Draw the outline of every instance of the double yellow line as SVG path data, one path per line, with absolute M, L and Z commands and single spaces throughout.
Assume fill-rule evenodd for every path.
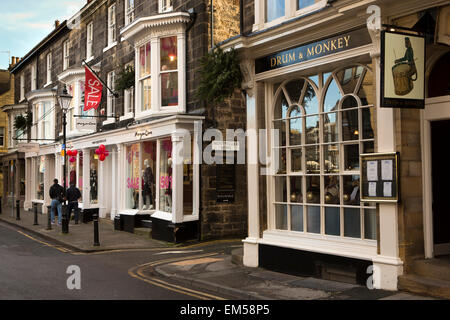
M 19 230 L 17 230 L 17 232 L 28 238 L 37 242 L 45 245 L 56 249 L 64 253 L 73 253 L 72 250 L 65 248 L 61 246 L 53 245 L 51 244 L 37 239 Z
M 163 264 L 180 261 L 202 258 L 217 255 L 217 253 L 209 253 L 211 254 L 206 254 L 187 257 L 181 258 L 174 258 L 161 260 L 153 262 L 145 263 L 129 269 L 128 274 L 132 277 L 153 285 L 164 288 L 168 290 L 172 291 L 193 297 L 198 299 L 205 300 L 226 300 L 225 298 L 199 291 L 188 288 L 178 285 L 172 284 L 168 282 L 156 278 L 144 273 L 145 270 Z

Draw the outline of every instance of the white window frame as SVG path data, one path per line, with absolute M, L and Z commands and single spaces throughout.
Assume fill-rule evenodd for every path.
M 47 54 L 46 59 L 46 84 L 45 86 L 49 85 L 51 82 L 51 77 L 52 59 L 52 54 L 51 52 Z
M 36 70 L 36 63 L 33 63 L 31 66 L 31 91 L 36 90 L 36 79 L 37 75 Z
M 93 21 L 92 21 L 87 25 L 86 32 L 86 61 L 89 61 L 94 58 L 93 53 Z
M 112 45 L 116 40 L 116 6 L 117 5 L 113 4 L 108 8 L 108 29 L 107 27 L 108 33 L 108 47 Z
M 23 72 L 20 76 L 20 101 L 24 100 L 25 98 L 25 76 Z
M 129 24 L 134 21 L 134 8 L 135 10 L 134 4 L 134 0 L 124 0 L 125 4 L 125 26 Z
M 315 0 L 314 4 L 309 6 L 302 9 L 298 9 L 298 0 L 285 0 L 285 15 L 268 22 L 266 20 L 266 0 L 256 0 L 254 5 L 255 15 L 255 23 L 253 27 L 253 31 L 259 30 L 272 27 L 272 26 L 277 25 L 287 20 L 305 15 L 322 8 L 327 5 L 327 0 Z
M 63 44 L 63 70 L 66 70 L 69 66 L 69 47 L 69 40 L 66 40 Z
M 136 85 L 135 89 L 135 102 L 136 118 L 142 118 L 156 114 L 182 113 L 186 111 L 185 90 L 185 45 L 185 36 L 184 31 L 182 32 L 168 33 L 163 35 L 154 35 L 149 41 L 140 43 L 135 47 L 135 61 L 137 61 L 135 68 L 135 81 Z M 162 106 L 161 83 L 161 70 L 161 61 L 160 57 L 161 43 L 160 39 L 169 37 L 177 37 L 177 69 L 170 72 L 178 72 L 178 106 Z M 149 43 L 151 44 L 151 70 L 150 74 L 140 78 L 140 67 L 139 58 L 140 47 L 144 46 Z M 141 82 L 148 77 L 151 77 L 151 105 L 150 110 L 142 110 L 142 89 Z
M 103 125 L 104 125 L 115 122 L 115 118 L 111 117 L 115 115 L 116 109 L 115 111 L 116 104 L 115 97 L 113 93 L 112 94 L 110 90 L 107 90 L 107 101 L 106 112 L 106 116 L 110 117 L 112 118 L 107 118 L 104 122 L 103 120 Z M 115 71 L 112 71 L 107 74 L 107 86 L 113 91 L 115 91 Z
M 162 13 L 169 12 L 173 11 L 173 0 L 159 0 L 159 13 Z

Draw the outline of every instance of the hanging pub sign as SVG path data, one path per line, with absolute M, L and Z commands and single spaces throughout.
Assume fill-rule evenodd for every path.
M 398 153 L 393 152 L 391 153 L 360 154 L 361 182 L 361 201 L 380 202 L 398 202 L 399 198 L 398 164 Z
M 425 39 L 423 36 L 389 31 L 382 31 L 381 38 L 381 80 L 380 89 L 381 99 L 381 107 L 406 108 L 424 108 L 425 90 Z
M 371 39 L 366 28 L 352 31 L 329 38 L 286 50 L 281 51 L 255 60 L 255 73 L 259 73 L 272 70 L 291 65 L 311 60 L 366 45 L 371 44 Z

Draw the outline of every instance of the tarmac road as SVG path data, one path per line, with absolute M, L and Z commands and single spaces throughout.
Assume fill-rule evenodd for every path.
M 230 297 L 224 297 L 215 293 L 210 294 L 203 289 L 198 290 L 158 279 L 147 274 L 139 273 L 140 266 L 159 261 L 197 254 L 201 254 L 202 250 L 173 250 L 170 255 L 167 248 L 158 248 L 146 250 L 107 252 L 92 254 L 81 254 L 52 244 L 47 241 L 23 232 L 0 222 L 0 299 L 36 299 L 40 300 L 55 299 L 73 300 L 86 299 L 155 300 L 217 300 Z M 67 285 L 68 278 L 72 277 L 68 284 L 76 284 L 73 273 L 67 273 L 68 266 L 78 266 L 80 271 L 80 281 L 81 289 L 69 289 Z

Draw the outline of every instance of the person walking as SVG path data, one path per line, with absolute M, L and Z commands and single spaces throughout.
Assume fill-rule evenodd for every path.
M 78 224 L 79 215 L 78 212 L 78 201 L 81 197 L 81 193 L 79 189 L 74 185 L 76 184 L 72 182 L 71 184 L 70 182 L 70 186 L 66 193 L 67 194 L 68 206 L 68 220 L 70 224 L 72 208 L 74 211 L 75 224 Z
M 61 225 L 62 215 L 62 203 L 64 200 L 64 189 L 62 186 L 58 184 L 58 179 L 54 178 L 54 183 L 50 188 L 49 193 L 51 200 L 52 198 L 51 205 L 51 220 L 53 225 L 55 222 L 55 210 L 59 211 L 58 212 L 58 225 Z

